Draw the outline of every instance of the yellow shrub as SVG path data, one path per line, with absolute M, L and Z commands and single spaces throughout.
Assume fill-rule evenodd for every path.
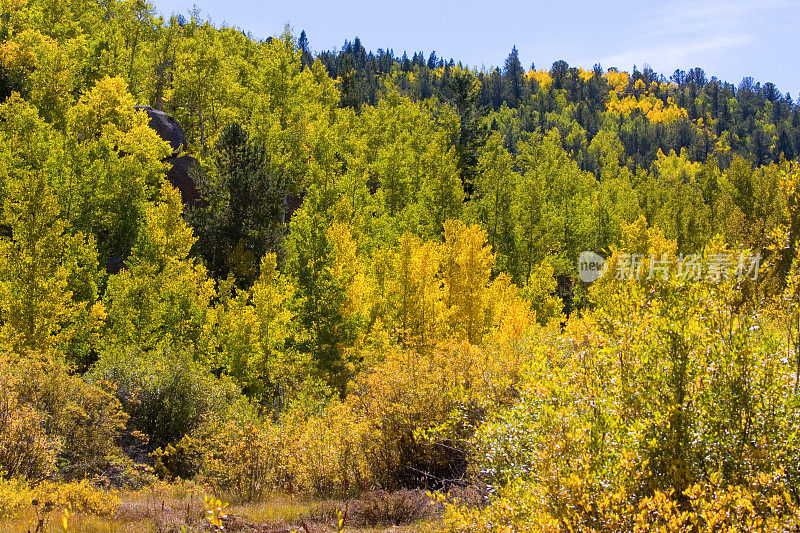
M 53 477 L 56 473 L 56 456 L 60 459 L 59 474 L 66 479 L 75 479 L 107 471 L 112 458 L 122 455 L 115 442 L 128 417 L 122 412 L 120 402 L 113 396 L 69 373 L 63 363 L 48 354 L 32 353 L 25 357 L 10 360 L 6 355 L 0 355 L 0 467 L 10 476 L 21 476 L 33 481 Z
M 0 360 L 0 423 L 0 471 L 11 477 L 21 476 L 31 479 L 40 479 L 52 475 L 55 471 L 55 460 L 60 448 L 60 441 L 45 434 L 43 430 L 43 416 L 29 405 L 20 402 L 18 395 L 14 389 L 18 381 L 9 375 L 8 369 Z
M 376 481 L 385 488 L 397 488 L 460 475 L 458 464 L 463 460 L 463 445 L 488 405 L 507 400 L 505 396 L 512 388 L 517 375 L 512 371 L 515 361 L 505 359 L 506 354 L 501 350 L 485 349 L 462 342 L 441 344 L 430 351 L 390 350 L 382 364 L 359 376 L 347 401 L 356 417 L 365 424 L 365 456 Z
M 766 532 L 795 531 L 800 525 L 800 510 L 777 475 L 763 475 L 745 485 L 723 486 L 718 483 L 719 477 L 705 483 L 693 485 L 678 498 L 674 492 L 657 491 L 650 496 L 636 501 L 622 491 L 605 490 L 594 487 L 587 480 L 576 477 L 564 480 L 562 495 L 573 498 L 558 510 L 550 506 L 551 488 L 524 481 L 515 483 L 502 490 L 500 496 L 484 509 L 471 508 L 454 503 L 447 504 L 443 525 L 444 531 L 477 533 L 503 531 L 574 531 L 639 532 L 658 531 L 668 533 L 703 533 L 735 531 L 748 532 Z
M 30 505 L 33 499 L 33 493 L 29 487 L 23 482 L 15 479 L 5 479 L 0 476 L 0 519 L 12 516 L 26 507 Z
M 283 457 L 286 488 L 293 491 L 322 495 L 346 496 L 378 486 L 388 489 L 436 483 L 436 479 L 450 478 L 463 474 L 464 443 L 486 409 L 496 402 L 505 402 L 519 377 L 521 362 L 514 359 L 515 354 L 503 348 L 483 348 L 461 342 L 442 344 L 429 350 L 391 349 L 380 363 L 358 376 L 345 400 L 332 402 L 322 413 L 310 415 L 302 412 L 287 418 L 283 423 L 284 441 L 290 443 Z
M 362 489 L 373 480 L 373 475 L 366 458 L 366 446 L 371 436 L 368 424 L 350 405 L 336 402 L 328 407 L 322 415 L 306 420 L 298 420 L 295 427 L 299 434 L 292 441 L 287 467 L 292 479 L 291 489 L 316 494 L 333 494 L 345 497 Z
M 40 484 L 33 490 L 37 499 L 42 502 L 51 502 L 58 507 L 71 507 L 72 512 L 103 516 L 109 516 L 115 512 L 120 503 L 120 499 L 116 492 L 98 488 L 85 480 L 78 482 L 62 483 L 44 482 Z
M 214 493 L 236 502 L 259 501 L 271 490 L 282 488 L 284 481 L 281 469 L 284 445 L 279 430 L 270 426 L 262 427 L 251 424 L 232 423 L 215 425 L 218 429 L 206 438 L 207 451 L 200 472 L 200 479 L 208 484 L 214 489 Z

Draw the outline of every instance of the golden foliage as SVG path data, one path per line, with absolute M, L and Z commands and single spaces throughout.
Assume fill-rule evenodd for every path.
M 669 124 L 681 118 L 688 118 L 687 112 L 684 108 L 677 106 L 670 96 L 666 102 L 655 95 L 644 92 L 638 97 L 631 95 L 620 98 L 613 92 L 607 104 L 607 111 L 611 113 L 616 113 L 626 116 L 630 115 L 634 110 L 638 110 L 643 114 L 652 122 Z
M 541 90 L 546 91 L 552 86 L 553 80 L 551 75 L 546 71 L 542 71 L 532 70 L 527 73 L 528 79 L 537 82 Z
M 6 479 L 0 475 L 0 519 L 11 517 L 18 513 L 29 506 L 34 498 L 34 493 L 25 482 L 15 479 Z
M 69 508 L 72 512 L 104 516 L 110 516 L 115 512 L 120 503 L 120 499 L 116 492 L 95 487 L 87 479 L 78 482 L 62 483 L 57 483 L 46 481 L 41 483 L 34 488 L 34 493 L 40 502 L 52 502 L 56 507 Z

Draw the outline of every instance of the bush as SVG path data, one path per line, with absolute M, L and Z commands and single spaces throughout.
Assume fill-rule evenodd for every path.
M 236 385 L 227 378 L 217 378 L 205 369 L 186 352 L 159 351 L 145 352 L 135 349 L 106 353 L 92 368 L 87 378 L 114 393 L 130 416 L 128 427 L 129 431 L 139 431 L 149 438 L 148 446 L 150 450 L 178 441 L 205 420 L 230 416 L 236 418 L 251 417 L 255 414 Z
M 7 479 L 0 476 L 0 519 L 7 518 L 13 516 L 31 504 L 34 497 L 30 487 L 24 482 L 17 479 Z
M 340 497 L 347 497 L 374 484 L 375 474 L 370 468 L 366 455 L 366 448 L 369 437 L 367 421 L 349 404 L 333 401 L 322 414 L 310 417 L 296 417 L 286 421 L 287 433 L 290 439 L 286 456 L 287 462 L 288 485 L 290 490 L 322 496 L 334 495 Z
M 259 501 L 270 491 L 300 492 L 306 494 L 347 496 L 364 487 L 368 478 L 363 450 L 363 427 L 346 405 L 334 401 L 320 416 L 303 417 L 296 413 L 296 417 L 285 420 L 281 423 L 211 420 L 201 424 L 177 442 L 155 451 L 157 472 L 163 477 L 193 478 L 213 488 L 215 493 L 233 502 Z
M 261 501 L 269 491 L 284 489 L 286 485 L 285 471 L 287 462 L 284 454 L 288 443 L 277 427 L 260 424 L 216 420 L 202 424 L 175 444 L 156 451 L 158 473 L 165 477 L 172 476 L 196 479 L 205 485 L 212 487 L 214 494 L 236 503 Z
M 98 488 L 84 480 L 79 482 L 61 483 L 43 482 L 35 487 L 34 492 L 39 502 L 50 502 L 58 507 L 68 507 L 74 512 L 102 516 L 110 516 L 115 512 L 120 503 L 120 499 L 116 492 Z
M 498 531 L 602 531 L 623 533 L 633 531 L 661 531 L 667 533 L 708 533 L 720 531 L 775 532 L 796 531 L 800 526 L 800 508 L 790 495 L 781 473 L 760 475 L 743 485 L 722 485 L 720 476 L 713 476 L 710 481 L 692 485 L 682 493 L 657 491 L 638 501 L 631 501 L 625 492 L 599 491 L 584 479 L 574 476 L 562 489 L 573 498 L 571 505 L 555 513 L 542 486 L 521 479 L 501 489 L 499 496 L 487 508 L 471 508 L 452 503 L 445 503 L 444 530 L 451 532 L 488 533 Z
M 11 517 L 32 505 L 42 505 L 46 510 L 54 507 L 69 508 L 74 512 L 102 516 L 110 516 L 115 512 L 120 503 L 120 499 L 116 492 L 97 488 L 87 481 L 63 483 L 44 481 L 32 487 L 22 481 L 15 479 L 7 479 L 0 476 L 0 519 Z
M 332 401 L 321 414 L 309 416 L 289 415 L 284 420 L 290 440 L 286 469 L 292 489 L 322 496 L 329 495 L 344 497 L 378 487 L 389 490 L 405 488 L 439 488 L 465 476 L 467 472 L 466 444 L 489 406 L 510 401 L 518 376 L 515 370 L 519 364 L 514 354 L 498 348 L 482 348 L 464 343 L 440 344 L 429 351 L 394 349 L 385 354 L 384 360 L 357 376 L 345 401 Z
M 596 309 L 580 318 L 570 317 L 561 336 L 540 336 L 528 364 L 519 400 L 509 407 L 495 407 L 471 440 L 470 453 L 475 469 L 492 487 L 497 497 L 487 509 L 458 510 L 450 514 L 452 530 L 489 531 L 503 526 L 516 530 L 590 530 L 631 531 L 663 527 L 670 531 L 778 528 L 777 524 L 797 522 L 798 459 L 800 446 L 796 429 L 800 411 L 795 358 L 786 357 L 785 336 L 770 313 L 751 310 L 733 287 L 669 282 L 641 286 L 634 283 L 603 292 Z
M 62 363 L 47 355 L 29 354 L 24 358 L 15 358 L 13 363 L 9 355 L 3 355 L 0 361 L 0 466 L 9 476 L 21 476 L 33 481 L 55 476 L 57 462 L 61 476 L 71 478 L 99 474 L 105 470 L 111 458 L 119 456 L 120 451 L 115 442 L 127 418 L 116 398 L 75 376 L 69 375 Z
M 343 501 L 339 500 L 322 500 L 309 509 L 307 518 L 316 522 L 337 522 L 340 516 L 344 519 L 344 525 L 349 528 L 369 528 L 404 525 L 419 521 L 441 516 L 444 510 L 444 498 L 435 498 L 422 489 L 403 489 L 393 492 L 380 489 L 366 492 L 357 497 Z
M 279 430 L 274 427 L 262 427 L 258 425 L 228 423 L 215 435 L 219 446 L 214 450 L 209 450 L 199 478 L 214 488 L 214 493 L 234 502 L 249 502 L 262 500 L 269 491 L 283 488 L 285 481 L 285 443 Z
M 15 387 L 22 402 L 41 416 L 41 427 L 47 435 L 61 443 L 58 454 L 61 477 L 75 479 L 102 473 L 109 466 L 109 461 L 122 454 L 116 442 L 128 416 L 122 411 L 120 403 L 115 397 L 96 386 L 68 373 L 63 363 L 53 358 L 37 354 L 31 354 L 17 362 L 14 372 L 18 377 Z
M 56 458 L 61 446 L 59 440 L 46 435 L 43 430 L 43 416 L 28 405 L 20 404 L 16 393 L 12 388 L 8 379 L 0 378 L 3 382 L 0 386 L 0 471 L 12 476 L 37 480 L 54 475 L 56 468 Z
M 422 487 L 439 488 L 467 474 L 466 443 L 490 406 L 509 401 L 516 379 L 512 370 L 516 365 L 515 360 L 504 358 L 508 353 L 490 348 L 482 348 L 465 343 L 440 344 L 427 353 L 410 350 L 390 350 L 383 362 L 358 378 L 347 401 L 355 418 L 365 425 L 364 453 L 370 471 L 380 487 L 390 489 Z
M 347 524 L 351 526 L 373 526 L 378 525 L 387 526 L 407 524 L 434 516 L 441 511 L 442 506 L 435 503 L 425 491 L 418 489 L 409 490 L 404 489 L 394 492 L 379 490 L 366 493 L 359 498 L 347 503 Z

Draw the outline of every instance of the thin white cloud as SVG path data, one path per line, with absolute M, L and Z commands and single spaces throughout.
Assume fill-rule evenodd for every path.
M 780 10 L 797 3 L 786 0 L 768 0 L 757 2 L 738 0 L 721 0 L 699 1 L 675 0 L 650 10 L 641 25 L 643 29 L 633 34 L 630 38 L 628 46 L 619 52 L 604 58 L 601 63 L 605 66 L 618 66 L 626 69 L 633 65 L 650 64 L 659 69 L 694 66 L 703 63 L 705 57 L 717 53 L 731 53 L 754 40 L 760 22 L 779 15 Z

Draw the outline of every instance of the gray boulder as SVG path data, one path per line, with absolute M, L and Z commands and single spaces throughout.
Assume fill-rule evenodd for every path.
M 173 150 L 173 155 L 177 155 L 180 150 L 186 150 L 188 146 L 184 132 L 182 128 L 175 118 L 164 112 L 145 105 L 139 105 L 134 108 L 147 112 L 149 119 L 149 126 L 163 139 L 169 142 Z

